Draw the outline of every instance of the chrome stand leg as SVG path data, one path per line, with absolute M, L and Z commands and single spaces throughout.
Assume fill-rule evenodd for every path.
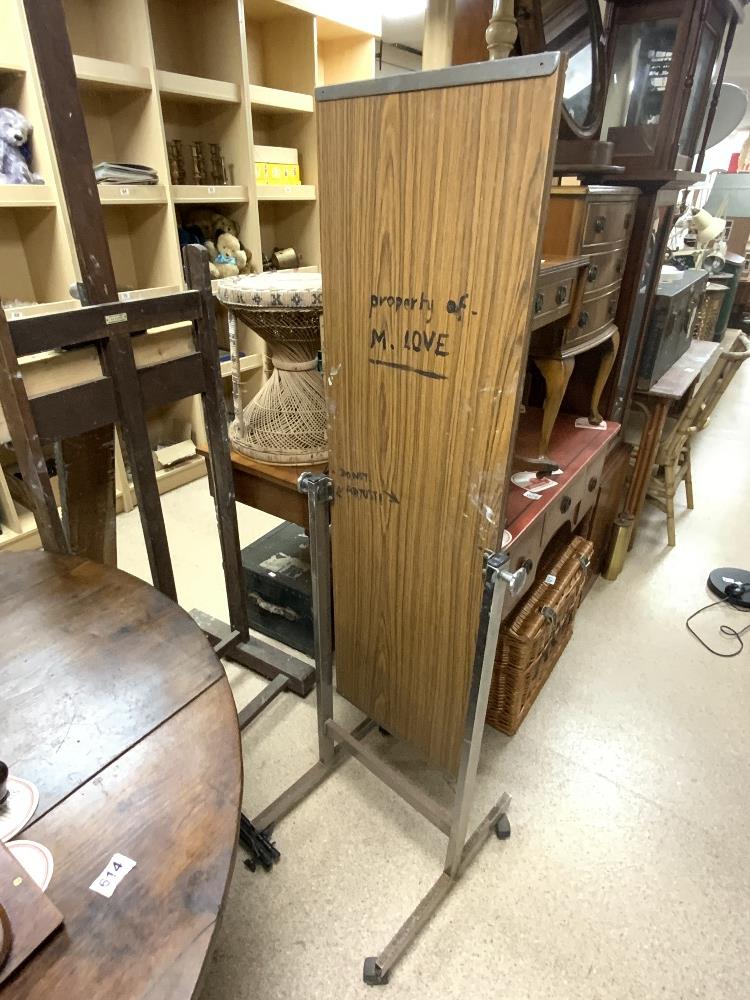
M 314 626 L 314 656 L 316 668 L 316 695 L 318 730 L 319 758 L 321 763 L 329 764 L 333 761 L 335 744 L 326 729 L 327 722 L 333 718 L 333 658 L 330 537 L 329 517 L 332 494 L 329 476 L 321 474 L 302 473 L 298 484 L 300 491 L 307 494 L 308 499 L 312 592 L 312 606 Z
M 495 827 L 498 836 L 504 839 L 510 834 L 506 814 L 511 798 L 504 794 L 467 841 L 466 837 L 469 815 L 472 804 L 488 698 L 494 664 L 506 582 L 514 589 L 522 585 L 523 579 L 503 570 L 509 558 L 501 553 L 488 556 L 485 568 L 483 592 L 473 668 L 465 721 L 465 728 L 444 871 L 378 957 L 368 957 L 364 962 L 363 981 L 369 985 L 386 985 L 392 969 L 429 921 Z

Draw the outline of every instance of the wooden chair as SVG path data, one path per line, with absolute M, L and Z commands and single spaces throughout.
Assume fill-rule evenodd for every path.
M 707 425 L 718 402 L 741 364 L 750 357 L 750 341 L 741 333 L 733 345 L 733 350 L 721 351 L 713 367 L 688 401 L 681 414 L 669 422 L 657 453 L 656 461 L 647 490 L 647 496 L 666 514 L 668 543 L 671 547 L 676 545 L 674 503 L 674 498 L 680 484 L 684 481 L 688 509 L 694 509 L 691 457 L 691 441 L 693 436 Z M 645 408 L 642 403 L 635 403 L 640 407 Z

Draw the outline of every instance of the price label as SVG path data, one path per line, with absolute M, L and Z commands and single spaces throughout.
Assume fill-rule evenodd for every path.
M 121 187 L 120 190 L 120 195 L 123 197 L 128 197 L 130 194 L 130 189 L 127 187 Z
M 212 195 L 216 193 L 216 187 L 212 185 L 213 186 L 208 186 L 207 191 L 208 195 Z
M 127 874 L 136 866 L 136 862 L 119 853 L 115 853 L 108 864 L 102 872 L 89 887 L 93 891 L 107 898 L 111 897 L 117 887 Z
M 125 291 L 118 293 L 118 298 L 122 301 L 130 301 L 131 297 L 131 293 L 128 291 Z
M 10 319 L 14 320 L 17 319 L 21 319 L 23 314 L 20 310 L 14 310 L 10 312 Z

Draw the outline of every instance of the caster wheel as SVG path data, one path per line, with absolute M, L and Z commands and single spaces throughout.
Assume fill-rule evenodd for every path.
M 503 813 L 496 822 L 495 827 L 496 836 L 501 840 L 507 840 L 511 835 L 511 827 L 507 815 Z
M 389 973 L 383 974 L 377 963 L 377 957 L 369 957 L 364 960 L 363 976 L 363 980 L 365 984 L 373 986 L 382 985 L 386 985 L 389 980 Z

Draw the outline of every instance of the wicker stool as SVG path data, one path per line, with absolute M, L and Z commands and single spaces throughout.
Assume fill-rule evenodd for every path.
M 233 365 L 233 388 L 235 419 L 229 429 L 233 447 L 252 458 L 272 464 L 295 465 L 327 461 L 326 412 L 322 376 L 318 369 L 322 291 L 320 274 L 282 271 L 257 275 L 246 275 L 219 281 L 216 297 L 229 309 L 230 346 Z M 271 371 L 259 392 L 243 410 L 241 401 L 239 353 L 237 349 L 236 326 L 237 317 L 266 341 Z

